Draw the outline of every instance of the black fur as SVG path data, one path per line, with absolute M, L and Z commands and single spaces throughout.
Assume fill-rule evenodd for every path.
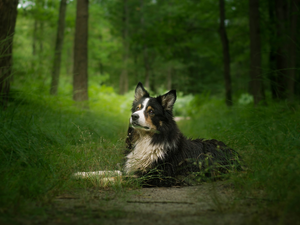
M 176 91 L 172 90 L 166 94 L 149 100 L 148 105 L 154 108 L 155 115 L 151 117 L 151 121 L 156 129 L 149 131 L 141 131 L 130 126 L 128 130 L 128 135 L 126 141 L 127 146 L 126 155 L 134 150 L 136 141 L 146 135 L 151 136 L 151 144 L 160 144 L 166 146 L 164 149 L 165 157 L 157 161 L 153 161 L 150 167 L 142 171 L 135 171 L 135 174 L 144 177 L 144 184 L 158 186 L 171 186 L 183 182 L 187 176 L 194 175 L 217 178 L 221 174 L 226 173 L 233 168 L 240 169 L 238 153 L 226 146 L 223 142 L 212 139 L 213 140 L 195 139 L 196 140 L 187 139 L 179 130 L 173 118 L 172 109 L 176 99 Z M 137 105 L 144 101 L 145 98 L 150 98 L 149 94 L 143 87 L 140 82 L 137 86 L 135 99 L 132 106 L 132 113 L 134 113 Z

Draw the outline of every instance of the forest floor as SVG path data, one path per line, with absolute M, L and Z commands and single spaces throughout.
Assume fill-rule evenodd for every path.
M 226 182 L 222 181 L 206 183 L 195 186 L 174 187 L 168 188 L 146 188 L 116 192 L 111 190 L 89 189 L 72 191 L 56 197 L 46 211 L 46 215 L 38 217 L 26 219 L 22 218 L 11 221 L 17 224 L 45 224 L 49 225 L 64 224 L 112 224 L 116 225 L 139 224 L 147 225 L 153 224 L 158 225 L 162 224 L 166 225 L 177 224 L 212 224 L 216 225 L 233 224 L 276 224 L 277 221 L 266 216 L 257 213 L 257 202 L 252 199 L 245 199 L 242 204 L 235 205 L 232 186 Z

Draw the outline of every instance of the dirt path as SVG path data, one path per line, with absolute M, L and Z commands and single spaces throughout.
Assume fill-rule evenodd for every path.
M 75 224 L 118 224 L 122 225 L 133 224 L 143 224 L 147 225 L 153 224 L 158 225 L 162 224 L 166 225 L 179 224 L 264 224 L 274 224 L 256 215 L 255 210 L 251 209 L 249 202 L 245 203 L 245 207 L 234 208 L 234 201 L 232 195 L 232 190 L 229 185 L 224 182 L 215 182 L 213 183 L 205 183 L 201 185 L 195 186 L 164 188 L 147 188 L 118 193 L 110 191 L 98 190 L 90 190 L 80 191 L 76 194 L 59 196 L 55 199 L 47 213 L 47 218 L 42 218 L 39 220 L 35 220 L 34 224 Z

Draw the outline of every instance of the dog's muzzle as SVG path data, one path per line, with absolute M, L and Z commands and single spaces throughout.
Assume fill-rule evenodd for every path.
M 139 128 L 141 129 L 150 130 L 150 127 L 141 125 L 139 122 L 139 120 L 140 116 L 137 114 L 132 114 L 131 117 L 130 122 L 133 128 Z

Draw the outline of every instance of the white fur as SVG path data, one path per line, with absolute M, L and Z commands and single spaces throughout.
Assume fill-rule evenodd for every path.
M 122 172 L 118 170 L 114 170 L 116 171 L 101 171 L 85 172 L 78 172 L 72 175 L 75 177 L 85 178 L 97 176 L 97 177 L 101 177 L 116 176 L 122 176 Z
M 148 103 L 150 99 L 151 98 L 147 98 L 143 101 L 142 106 L 143 104 L 143 108 L 133 113 L 132 115 L 137 115 L 139 116 L 139 120 L 138 121 L 139 125 L 144 126 L 151 127 L 147 124 L 146 120 L 145 115 L 144 113 L 147 107 Z M 132 118 L 130 118 L 130 122 L 132 125 Z
M 158 159 L 164 159 L 164 158 L 166 154 L 166 149 L 172 147 L 171 145 L 175 145 L 175 143 L 171 144 L 166 143 L 164 144 L 159 144 L 155 145 L 151 144 L 151 140 L 152 140 L 151 136 L 145 136 L 138 139 L 138 140 L 135 144 L 134 149 L 132 152 L 127 155 L 127 161 L 124 168 L 124 172 L 128 174 L 138 170 L 144 171 L 150 168 L 150 165 L 154 162 L 158 161 Z

